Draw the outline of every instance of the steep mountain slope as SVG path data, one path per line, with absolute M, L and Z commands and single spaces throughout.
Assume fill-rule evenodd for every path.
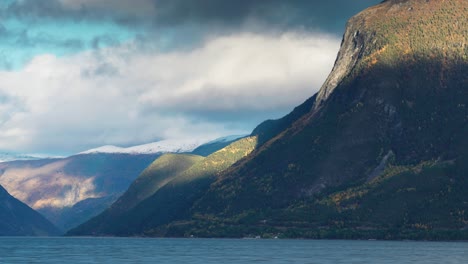
M 23 203 L 13 197 L 0 185 L 0 236 L 43 236 L 58 235 L 60 232 L 53 224 L 48 221 L 41 215 Z
M 281 233 L 286 236 L 317 237 L 355 237 L 452 239 L 468 238 L 468 215 L 467 178 L 468 92 L 468 0 L 431 1 L 421 0 L 388 0 L 357 15 L 349 21 L 340 52 L 333 70 L 320 92 L 301 107 L 305 111 L 302 116 L 291 115 L 290 121 L 276 122 L 272 128 L 260 127 L 268 140 L 253 153 L 223 173 L 192 209 L 192 221 L 173 223 L 167 227 L 169 234 L 180 236 L 192 234 L 202 236 L 243 236 L 251 234 Z
M 115 154 L 83 154 L 61 159 L 49 159 L 0 163 L 0 182 L 11 194 L 41 213 L 48 219 L 64 231 L 74 226 L 79 219 L 85 221 L 101 212 L 114 201 L 119 195 L 125 191 L 132 182 L 159 154 L 145 155 Z M 74 206 L 81 202 L 80 206 Z
M 258 136 L 258 147 L 262 145 L 270 140 L 291 126 L 295 122 L 299 119 L 304 115 L 310 112 L 316 100 L 316 94 L 314 96 L 308 99 L 303 103 L 295 108 L 292 112 L 285 116 L 279 119 L 275 120 L 267 120 L 263 122 L 255 128 L 251 134 L 251 136 Z
M 141 173 L 139 177 L 132 183 L 128 189 L 109 209 L 107 213 L 110 215 L 119 215 L 129 210 L 142 201 L 152 195 L 162 187 L 172 180 L 181 173 L 188 169 L 196 163 L 202 161 L 203 157 L 194 155 L 182 154 L 165 154 L 157 159 Z
M 152 234 L 156 228 L 171 221 L 185 218 L 194 201 L 204 193 L 215 179 L 216 175 L 250 153 L 257 143 L 255 136 L 241 139 L 218 151 L 206 157 L 191 155 L 174 154 L 162 156 L 143 172 L 124 195 L 105 212 L 69 232 L 68 235 L 133 235 Z
M 233 135 L 231 136 L 224 137 L 218 138 L 216 139 L 201 145 L 193 150 L 191 153 L 192 154 L 203 156 L 207 156 L 229 145 L 234 142 L 243 137 L 245 137 L 248 135 Z

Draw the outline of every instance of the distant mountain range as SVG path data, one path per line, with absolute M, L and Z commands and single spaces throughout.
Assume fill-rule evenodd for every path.
M 349 20 L 334 68 L 319 92 L 282 119 L 266 121 L 258 126 L 250 137 L 241 139 L 204 158 L 189 156 L 164 156 L 155 161 L 107 211 L 70 231 L 68 235 L 102 235 L 188 237 L 264 237 L 358 239 L 397 239 L 468 240 L 468 108 L 468 46 L 466 31 L 468 27 L 468 0 L 429 1 L 425 0 L 387 0 L 358 14 Z
M 9 159 L 21 158 L 17 160 L 0 163 L 0 182 L 11 194 L 42 214 L 57 226 L 60 230 L 65 231 L 87 220 L 108 208 L 130 185 L 135 178 L 149 165 L 157 158 L 164 153 L 181 153 L 190 152 L 199 147 L 207 156 L 239 136 L 219 138 L 202 145 L 203 141 L 195 140 L 167 140 L 128 148 L 108 147 L 102 147 L 83 152 L 79 154 L 64 158 L 48 158 L 42 159 L 24 155 L 8 155 Z

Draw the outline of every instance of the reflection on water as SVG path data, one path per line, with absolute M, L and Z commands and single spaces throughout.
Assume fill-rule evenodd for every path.
M 159 239 L 137 238 L 31 238 L 5 237 L 0 239 L 0 263 L 64 263 L 68 264 L 79 263 L 193 263 L 207 264 L 214 263 L 311 263 L 435 263 L 468 263 L 468 242 L 436 242 L 370 241 L 294 240 L 239 240 L 217 239 Z

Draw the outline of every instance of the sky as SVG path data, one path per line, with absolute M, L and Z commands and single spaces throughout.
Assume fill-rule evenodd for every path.
M 298 0 L 285 1 L 277 0 L 73 0 L 0 0 L 0 150 L 21 153 L 44 153 L 58 155 L 67 155 L 104 145 L 131 146 L 166 139 L 208 139 L 235 134 L 249 134 L 262 120 L 279 118 L 317 92 L 331 70 L 339 48 L 346 21 L 353 15 L 380 1 L 376 0 L 330 0 L 326 1 Z

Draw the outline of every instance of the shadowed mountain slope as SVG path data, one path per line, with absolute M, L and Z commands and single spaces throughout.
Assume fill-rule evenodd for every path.
M 60 231 L 51 223 L 38 213 L 12 196 L 0 185 L 0 236 L 44 236 L 59 235 Z

